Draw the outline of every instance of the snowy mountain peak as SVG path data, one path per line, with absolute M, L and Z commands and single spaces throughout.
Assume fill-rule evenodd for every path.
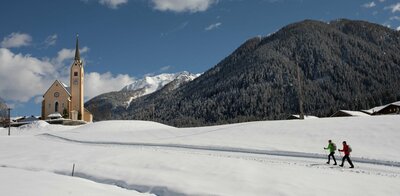
M 193 74 L 186 71 L 182 71 L 184 72 L 174 73 L 167 73 L 161 74 L 154 76 L 146 76 L 142 79 L 134 81 L 133 83 L 124 87 L 121 91 L 122 92 L 135 91 L 139 91 L 141 92 L 137 92 L 135 96 L 132 96 L 127 99 L 125 103 L 125 107 L 129 107 L 130 103 L 135 99 L 145 95 L 150 94 L 162 88 L 173 81 L 176 81 L 173 85 L 173 89 L 177 88 L 183 83 L 191 81 L 201 75 L 202 74 Z
M 193 74 L 186 71 L 175 73 L 165 73 L 153 76 L 146 76 L 141 79 L 136 80 L 131 84 L 126 86 L 119 91 L 111 92 L 100 95 L 88 101 L 86 104 L 90 111 L 96 111 L 95 116 L 99 119 L 103 118 L 110 115 L 114 112 L 121 108 L 127 109 L 131 104 L 135 100 L 141 97 L 155 92 L 164 88 L 163 92 L 169 92 L 174 90 L 178 88 L 183 84 L 191 81 L 200 76 L 202 74 Z
M 174 73 L 165 73 L 154 76 L 146 76 L 143 78 L 135 81 L 131 84 L 124 87 L 121 91 L 134 91 L 138 90 L 143 89 L 144 93 L 143 95 L 149 94 L 155 92 L 174 80 L 177 79 L 184 81 L 189 81 L 193 80 L 199 76 L 201 74 L 193 74 L 186 71 L 182 71 L 184 72 Z

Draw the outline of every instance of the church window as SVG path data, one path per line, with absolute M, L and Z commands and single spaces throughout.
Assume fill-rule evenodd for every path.
M 55 102 L 55 112 L 58 112 L 58 108 L 59 104 L 58 102 Z
M 74 72 L 74 76 L 78 76 L 78 72 Z

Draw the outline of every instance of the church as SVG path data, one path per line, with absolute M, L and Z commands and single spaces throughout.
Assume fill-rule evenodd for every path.
M 84 70 L 83 63 L 80 58 L 79 45 L 78 35 L 76 38 L 76 47 L 74 61 L 71 66 L 70 71 L 70 86 L 68 86 L 62 82 L 57 79 L 44 94 L 42 104 L 42 120 L 50 119 L 56 116 L 61 116 L 68 119 L 75 120 L 79 120 L 87 122 L 92 122 L 93 116 L 88 110 L 84 108 Z

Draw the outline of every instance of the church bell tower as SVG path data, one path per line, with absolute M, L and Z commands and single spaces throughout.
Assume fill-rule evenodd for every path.
M 84 74 L 83 63 L 80 58 L 79 45 L 78 34 L 76 37 L 76 47 L 74 61 L 72 65 L 71 64 L 70 75 L 70 87 L 71 99 L 70 114 L 70 116 L 73 111 L 78 112 L 78 120 L 83 120 L 84 118 Z

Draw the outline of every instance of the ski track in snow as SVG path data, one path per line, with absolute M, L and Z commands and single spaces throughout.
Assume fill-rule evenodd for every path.
M 234 153 L 249 154 L 264 155 L 286 157 L 298 158 L 315 159 L 326 159 L 327 155 L 312 153 L 297 152 L 285 151 L 276 151 L 264 150 L 250 149 L 229 147 L 217 146 L 202 146 L 179 144 L 169 144 L 147 143 L 130 143 L 120 142 L 98 141 L 88 141 L 76 140 L 63 137 L 51 134 L 46 133 L 37 136 L 45 137 L 76 143 L 94 145 L 112 145 L 121 146 L 144 147 L 166 148 L 175 149 L 182 149 L 193 150 L 206 151 L 221 152 Z M 400 162 L 383 160 L 371 159 L 362 158 L 358 157 L 352 157 L 353 162 L 368 164 L 380 165 L 394 167 L 400 167 Z M 341 158 L 336 161 L 340 162 Z
M 390 161 L 366 159 L 354 157 L 352 158 L 356 165 L 355 169 L 349 169 L 348 166 L 343 168 L 336 166 L 325 164 L 326 155 L 320 154 L 304 153 L 300 152 L 278 151 L 259 150 L 253 149 L 237 148 L 217 146 L 202 146 L 175 144 L 138 143 L 109 142 L 107 141 L 84 141 L 71 139 L 55 135 L 45 133 L 36 136 L 44 139 L 57 140 L 62 142 L 73 143 L 84 145 L 92 145 L 110 147 L 125 147 L 146 148 L 161 151 L 165 150 L 177 153 L 182 153 L 193 154 L 201 156 L 209 156 L 260 162 L 264 164 L 269 164 L 280 165 L 284 164 L 296 167 L 306 167 L 312 169 L 319 169 L 327 171 L 344 172 L 362 175 L 371 175 L 400 178 L 400 163 Z M 131 184 L 119 179 L 106 178 L 97 176 L 89 173 L 80 172 L 76 172 L 74 176 L 92 181 L 98 183 L 117 186 L 125 189 L 162 196 L 177 195 L 186 195 L 164 186 L 152 186 L 141 184 Z M 53 173 L 61 175 L 70 176 L 70 171 L 53 171 Z M 18 168 L 33 171 L 41 171 L 41 169 L 27 168 Z M 16 168 L 8 165 L 0 165 L 0 167 L 12 168 Z M 337 160 L 339 164 L 341 160 L 338 156 Z M 393 167 L 388 170 L 387 167 Z
M 46 133 L 37 136 L 41 137 L 85 145 L 92 145 L 112 147 L 126 147 L 149 148 L 158 151 L 166 150 L 180 153 L 195 154 L 201 156 L 209 156 L 260 162 L 264 164 L 269 164 L 280 165 L 284 164 L 296 167 L 306 167 L 312 169 L 319 169 L 329 171 L 352 173 L 362 175 L 371 175 L 398 178 L 400 177 L 400 163 L 388 161 L 367 159 L 352 157 L 353 161 L 356 165 L 356 168 L 350 169 L 347 164 L 343 167 L 325 164 L 327 155 L 296 152 L 259 150 L 251 149 L 211 146 L 202 146 L 175 144 L 138 143 L 109 142 L 105 141 L 84 141 L 71 139 Z M 99 178 L 90 174 L 78 173 L 77 176 L 94 181 L 98 183 L 111 184 L 127 189 L 150 193 L 157 195 L 183 195 L 180 193 L 174 192 L 166 187 L 151 187 L 143 185 L 132 185 L 120 180 L 108 179 Z M 341 161 L 341 157 L 337 156 L 338 165 Z M 392 169 L 387 170 L 387 167 L 391 167 Z

